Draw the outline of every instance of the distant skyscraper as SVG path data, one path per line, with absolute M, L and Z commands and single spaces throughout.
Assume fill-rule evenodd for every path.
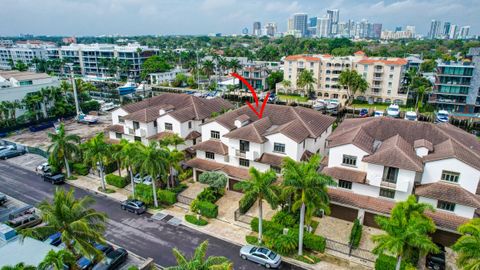
M 339 22 L 338 24 L 338 28 L 337 35 L 341 35 L 343 37 L 348 37 L 349 35 L 349 30 L 348 25 L 349 27 L 348 23 L 343 22 Z
M 265 28 L 265 34 L 268 36 L 273 36 L 271 37 L 275 36 L 275 35 L 277 31 L 277 27 L 276 23 L 272 22 L 268 22 L 270 23 L 266 23 Z
M 441 25 L 441 21 L 436 20 L 432 20 L 431 22 L 430 29 L 428 34 L 428 38 L 433 39 L 438 38 L 441 32 L 440 33 Z
M 293 18 L 289 18 L 288 21 L 287 30 L 288 32 L 292 32 L 294 30 L 294 26 L 292 25 L 294 25 L 293 20 Z
M 331 10 L 327 10 L 327 17 L 328 17 L 330 21 L 329 26 L 329 31 L 328 29 L 329 35 L 336 35 L 338 32 L 339 13 L 339 10 L 337 9 L 333 9 Z
M 401 26 L 397 26 L 395 29 L 395 32 L 399 32 L 402 31 L 402 27 Z
M 309 19 L 309 23 L 308 27 L 316 27 L 317 25 L 317 17 L 310 17 Z
M 445 38 L 448 38 L 449 36 L 451 24 L 450 22 L 445 22 L 443 26 L 442 36 Z
M 256 36 L 260 36 L 261 34 L 261 23 L 259 22 L 255 22 L 254 21 L 253 26 L 252 34 Z
M 448 34 L 449 39 L 457 39 L 458 37 L 458 33 L 459 29 L 457 25 L 451 24 L 450 27 L 449 32 L 449 36 Z
M 293 15 L 293 30 L 296 30 L 300 32 L 301 36 L 305 36 L 307 33 L 307 23 L 308 15 L 305 13 L 297 13 Z
M 416 30 L 415 26 L 408 25 L 405 27 L 405 31 L 408 32 L 410 32 L 412 35 L 412 37 L 415 37 Z
M 327 16 L 320 18 L 317 19 L 317 23 L 316 36 L 319 37 L 326 37 L 330 36 L 329 30 L 331 29 L 330 26 L 331 21 L 329 17 Z
M 248 35 L 248 28 L 246 27 L 242 29 L 242 34 L 244 35 Z
M 374 23 L 372 27 L 373 27 L 373 31 L 371 32 L 373 32 L 371 36 L 372 38 L 379 39 L 381 36 L 382 28 L 382 24 L 378 23 Z
M 460 33 L 460 38 L 463 39 L 467 39 L 469 35 L 470 27 L 471 26 L 463 26 L 462 28 L 461 26 Z

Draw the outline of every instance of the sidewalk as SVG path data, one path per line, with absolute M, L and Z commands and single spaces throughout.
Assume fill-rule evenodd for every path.
M 124 188 L 119 188 L 106 184 L 106 187 L 116 191 L 113 193 L 105 193 L 98 190 L 101 185 L 101 179 L 95 175 L 90 174 L 86 176 L 75 176 L 79 179 L 73 180 L 67 180 L 67 183 L 73 186 L 91 191 L 95 193 L 105 195 L 117 201 L 126 201 L 131 194 L 129 190 L 129 184 Z

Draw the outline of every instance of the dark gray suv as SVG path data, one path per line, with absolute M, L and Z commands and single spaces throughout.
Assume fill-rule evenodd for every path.
M 130 199 L 123 202 L 122 202 L 121 206 L 122 210 L 123 210 L 135 213 L 138 215 L 139 215 L 145 212 L 147 208 L 145 203 L 139 200 L 131 199 Z

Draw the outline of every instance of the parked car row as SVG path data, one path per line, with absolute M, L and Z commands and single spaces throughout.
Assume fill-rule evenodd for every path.
M 25 154 L 26 153 L 26 149 L 24 148 L 18 148 L 15 146 L 10 145 L 6 146 L 0 146 L 3 148 L 0 148 L 0 159 L 6 160 L 9 158 L 20 156 Z
M 138 173 L 134 175 L 133 178 L 134 183 L 138 184 L 142 184 L 151 185 L 153 180 L 152 176 L 149 175 L 143 176 L 139 173 Z

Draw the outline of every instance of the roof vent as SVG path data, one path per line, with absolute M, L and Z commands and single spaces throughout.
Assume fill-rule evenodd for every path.
M 172 105 L 167 105 L 162 107 L 161 107 L 159 111 L 159 114 L 160 116 L 170 112 L 174 110 L 174 106 Z
M 244 114 L 242 114 L 235 119 L 234 124 L 237 128 L 243 127 L 243 126 L 247 125 L 250 121 L 250 117 L 248 115 Z

